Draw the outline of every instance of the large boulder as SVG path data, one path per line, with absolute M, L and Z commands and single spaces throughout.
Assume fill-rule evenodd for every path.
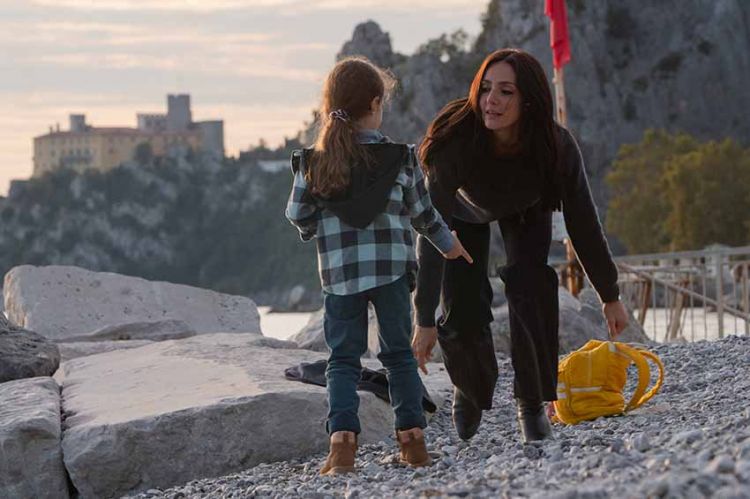
M 607 326 L 602 310 L 602 303 L 594 289 L 587 287 L 580 292 L 578 298 L 580 302 L 580 307 L 579 312 L 585 317 L 602 328 L 606 330 Z M 629 323 L 625 330 L 618 336 L 617 341 L 647 344 L 652 344 L 653 342 L 647 335 L 640 323 L 636 320 L 632 311 L 628 309 Z
M 344 44 L 341 50 L 337 55 L 337 61 L 349 56 L 365 56 L 375 64 L 383 68 L 390 68 L 399 61 L 403 60 L 403 56 L 395 54 L 392 49 L 390 36 L 387 32 L 383 32 L 379 25 L 373 21 L 367 21 L 356 26 L 352 35 L 352 39 Z
M 299 348 L 309 350 L 320 352 L 327 352 L 329 351 L 325 341 L 324 324 L 324 310 L 322 308 L 311 315 L 307 325 L 297 333 L 289 338 L 289 340 L 295 342 Z M 371 304 L 368 308 L 368 350 L 364 357 L 374 358 L 380 350 L 378 335 L 379 328 L 376 315 L 373 307 Z
M 130 323 L 104 326 L 79 337 L 72 337 L 66 338 L 66 341 L 115 341 L 136 340 L 159 341 L 169 339 L 179 339 L 197 335 L 196 331 L 182 320 L 172 319 Z
M 260 334 L 259 315 L 253 300 L 243 297 L 223 294 L 204 289 L 164 282 L 156 282 L 112 273 L 94 272 L 71 266 L 53 266 L 39 267 L 24 265 L 12 269 L 6 274 L 4 282 L 6 312 L 10 320 L 47 337 L 59 341 L 86 336 L 110 326 L 173 320 L 178 334 L 184 333 L 184 324 L 200 333 L 229 332 L 243 332 Z M 164 337 L 163 328 L 159 334 Z
M 493 295 L 491 307 L 498 307 L 508 302 L 505 293 L 505 285 L 500 277 L 490 277 L 489 280 L 492 289 Z
M 320 352 L 327 352 L 328 350 L 325 340 L 323 325 L 324 310 L 320 309 L 310 315 L 307 325 L 297 333 L 291 336 L 289 340 L 297 344 L 298 348 Z
M 121 340 L 117 341 L 92 341 L 70 342 L 63 342 L 56 344 L 59 348 L 61 362 L 65 362 L 76 358 L 123 349 L 130 349 L 150 345 L 154 341 L 142 340 Z
M 254 295 L 258 302 L 270 305 L 269 313 L 305 312 L 309 313 L 320 309 L 322 305 L 322 299 L 319 287 L 308 288 L 303 285 L 299 284 L 287 290 L 281 290 L 261 292 Z
M 323 424 L 327 410 L 325 388 L 284 379 L 284 368 L 325 358 L 324 354 L 290 348 L 294 344 L 268 338 L 231 334 L 214 334 L 161 342 L 135 349 L 111 352 L 72 360 L 63 364 L 64 459 L 73 484 L 83 498 L 110 497 L 156 487 L 162 488 L 200 478 L 229 474 L 261 463 L 310 455 L 326 449 L 327 439 Z M 360 442 L 373 442 L 393 435 L 393 421 L 391 407 L 370 393 L 361 393 L 360 415 L 363 428 Z M 437 370 L 423 380 L 436 403 L 441 404 L 443 393 L 449 382 L 444 372 Z
M 0 312 L 0 383 L 18 379 L 42 376 L 51 376 L 58 368 L 60 361 L 60 352 L 55 344 L 43 336 L 16 326 L 12 324 Z
M 51 377 L 38 377 L 13 381 L 0 384 L 0 498 L 34 498 L 65 499 L 69 496 L 66 473 L 63 464 L 61 445 L 60 403 L 59 387 Z

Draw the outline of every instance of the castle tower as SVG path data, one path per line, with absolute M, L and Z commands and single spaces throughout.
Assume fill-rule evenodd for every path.
M 167 105 L 167 131 L 174 132 L 183 131 L 187 130 L 192 122 L 190 103 L 190 98 L 189 94 L 179 94 L 177 95 L 169 94 Z
M 69 114 L 70 130 L 72 132 L 86 132 L 87 126 L 84 114 Z

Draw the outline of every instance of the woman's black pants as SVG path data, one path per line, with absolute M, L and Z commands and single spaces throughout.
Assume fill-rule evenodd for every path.
M 514 397 L 538 401 L 556 400 L 558 356 L 558 281 L 556 272 L 546 264 L 551 242 L 551 211 L 530 209 L 522 217 L 516 216 L 499 220 L 507 257 L 507 264 L 499 270 L 504 283 L 509 309 L 512 363 L 514 370 Z M 446 260 L 442 288 L 442 315 L 438 322 L 438 338 L 443 354 L 446 368 L 454 385 L 481 409 L 490 409 L 498 371 L 490 325 L 494 317 L 491 312 L 492 292 L 488 277 L 488 261 L 490 234 L 489 224 L 474 224 L 455 219 L 451 226 L 475 262 L 470 265 L 462 259 Z

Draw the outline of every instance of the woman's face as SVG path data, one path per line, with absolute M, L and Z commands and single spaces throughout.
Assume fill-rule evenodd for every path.
M 484 124 L 489 130 L 496 131 L 510 128 L 518 123 L 521 111 L 521 97 L 516 85 L 516 75 L 511 65 L 503 61 L 499 61 L 488 67 L 481 82 L 479 103 Z

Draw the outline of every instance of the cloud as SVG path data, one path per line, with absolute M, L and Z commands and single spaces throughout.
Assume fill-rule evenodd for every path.
M 127 24 L 87 22 L 58 22 L 48 21 L 25 25 L 21 23 L 4 23 L 0 30 L 0 44 L 6 47 L 11 60 L 20 66 L 27 67 L 99 68 L 103 70 L 152 70 L 169 72 L 226 74 L 230 76 L 273 78 L 290 81 L 318 82 L 322 77 L 319 71 L 297 67 L 294 61 L 305 58 L 302 54 L 335 52 L 334 44 L 316 41 L 306 42 L 285 42 L 281 32 L 231 32 L 219 33 L 194 28 L 174 29 Z
M 218 33 L 182 28 L 179 32 L 163 27 L 130 24 L 60 21 L 62 22 L 38 22 L 31 27 L 31 31 L 46 33 L 59 33 L 61 38 L 69 38 L 72 34 L 74 43 L 86 42 L 86 39 L 75 38 L 75 34 L 83 34 L 98 35 L 99 39 L 90 41 L 107 45 L 131 45 L 157 43 L 172 43 L 197 44 L 210 42 L 219 43 L 263 43 L 279 38 L 282 33 L 274 32 L 256 32 Z M 29 31 L 29 25 L 19 26 L 23 31 Z
M 40 113 L 48 113 L 50 109 L 59 108 L 63 114 L 68 110 L 77 108 L 84 109 L 91 107 L 111 106 L 112 102 L 117 102 L 132 107 L 147 103 L 143 98 L 131 94 L 117 93 L 98 94 L 86 92 L 76 92 L 51 90 L 28 92 L 30 91 L 0 92 L 0 100 L 9 103 L 17 103 L 13 106 L 20 110 L 27 109 L 26 117 L 41 108 L 45 109 Z M 65 103 L 63 108 L 60 103 Z
M 432 12 L 439 10 L 444 10 L 464 8 L 476 8 L 477 0 L 411 0 L 407 2 L 399 0 L 319 0 L 315 2 L 300 2 L 299 7 L 305 10 L 330 10 L 359 9 L 375 7 L 392 11 L 419 11 L 424 9 L 428 9 Z
M 412 0 L 408 2 L 400 0 L 209 0 L 63 0 L 33 0 L 32 5 L 80 10 L 119 11 L 172 11 L 202 13 L 235 10 L 255 10 L 271 8 L 283 8 L 286 15 L 314 11 L 361 9 L 375 7 L 385 10 L 398 11 L 415 11 L 427 9 L 431 11 L 470 8 L 474 9 L 479 0 Z
M 237 44 L 248 45 L 268 43 L 283 37 L 281 32 L 214 32 L 180 26 L 179 29 L 166 26 L 151 26 L 143 24 L 58 21 L 28 22 L 7 22 L 0 22 L 0 43 L 10 45 L 53 44 L 57 47 L 98 47 L 152 45 L 162 47 L 166 44 L 177 44 L 198 46 L 208 44 Z
M 70 53 L 66 54 L 55 54 L 41 55 L 29 61 L 68 67 L 94 67 L 102 69 L 125 69 L 144 68 L 170 71 L 180 69 L 181 65 L 176 59 L 155 55 L 120 53 L 108 53 L 104 54 L 92 53 Z
M 241 9 L 283 6 L 296 4 L 299 0 L 163 0 L 33 0 L 32 4 L 39 6 L 83 10 L 118 11 L 177 11 L 201 13 Z
M 69 54 L 52 54 L 37 56 L 26 61 L 31 64 L 43 64 L 74 68 L 92 68 L 116 70 L 130 70 L 135 69 L 195 73 L 208 73 L 229 77 L 234 76 L 276 79 L 280 81 L 303 82 L 321 82 L 324 72 L 317 70 L 291 67 L 269 60 L 261 62 L 257 59 L 236 60 L 237 58 L 225 56 L 216 58 L 207 53 L 204 57 L 193 54 L 172 54 L 168 56 L 145 54 L 121 53 L 71 53 Z M 272 58 L 274 51 L 256 51 L 256 55 L 261 54 Z

